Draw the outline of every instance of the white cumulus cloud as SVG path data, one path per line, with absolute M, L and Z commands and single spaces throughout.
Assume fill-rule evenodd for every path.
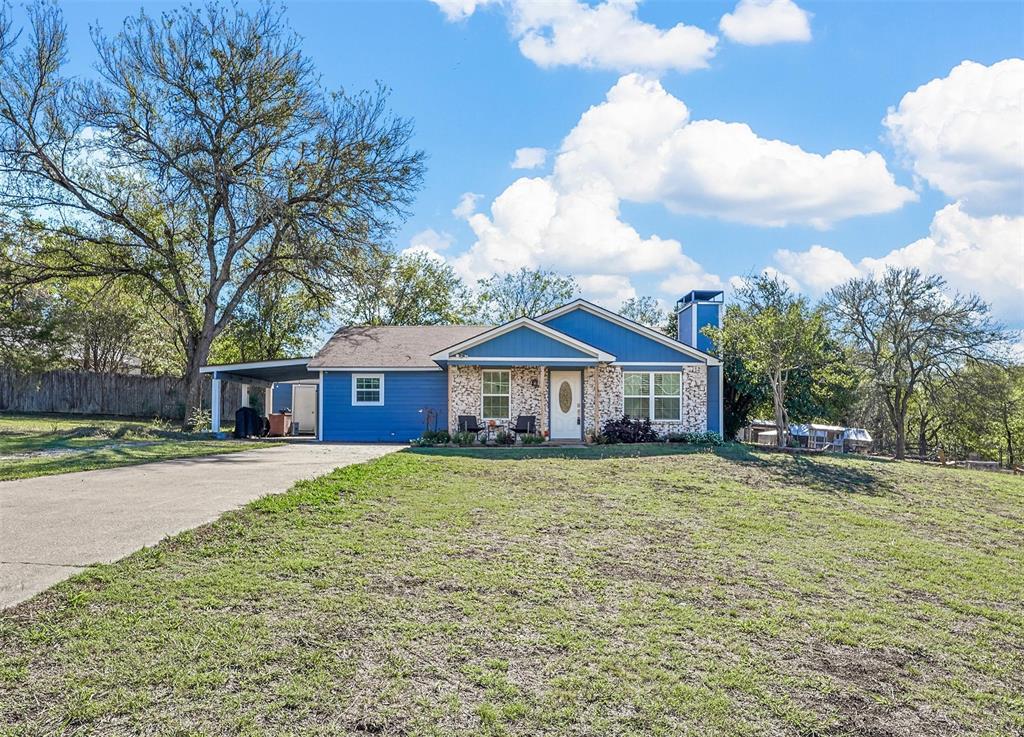
M 1021 212 L 1024 208 L 1024 59 L 1006 59 L 988 67 L 968 60 L 956 66 L 947 77 L 935 79 L 906 94 L 895 108 L 891 108 L 883 122 L 894 145 L 905 155 L 916 174 L 952 198 L 962 200 L 964 207 L 975 213 Z
M 444 256 L 441 252 L 447 250 L 452 244 L 454 240 L 448 232 L 439 232 L 430 228 L 418 232 L 411 237 L 409 246 L 402 251 L 403 255 L 421 254 L 444 261 Z
M 782 141 L 761 138 L 747 124 L 708 120 L 691 120 L 686 104 L 668 93 L 658 81 L 635 74 L 623 76 L 608 93 L 605 101 L 587 111 L 564 141 L 555 164 L 555 176 L 564 188 L 579 188 L 598 178 L 609 182 L 620 198 L 637 202 L 660 202 L 673 211 L 718 217 L 758 225 L 806 224 L 823 228 L 848 217 L 892 211 L 917 198 L 910 189 L 897 185 L 881 154 L 840 149 L 821 155 Z
M 547 154 L 546 149 L 537 147 L 516 148 L 514 160 L 511 164 L 511 168 L 516 169 L 535 169 L 543 166 L 546 160 Z
M 629 278 L 622 275 L 595 274 L 581 276 L 576 279 L 580 286 L 582 296 L 590 301 L 612 310 L 618 310 L 624 301 L 637 296 L 637 293 Z
M 1024 323 L 1024 217 L 1000 215 L 981 217 L 971 216 L 958 202 L 946 206 L 935 214 L 927 236 L 877 258 L 864 258 L 855 264 L 839 251 L 818 245 L 802 252 L 780 250 L 775 253 L 774 260 L 786 277 L 816 296 L 853 277 L 880 273 L 888 266 L 916 268 L 927 274 L 940 274 L 956 291 L 975 293 L 991 303 L 997 315 L 1014 325 Z
M 717 38 L 700 28 L 681 23 L 665 29 L 642 21 L 636 15 L 638 0 L 608 0 L 594 6 L 578 0 L 505 0 L 501 3 L 509 12 L 511 30 L 523 55 L 541 67 L 572 66 L 623 71 L 640 69 L 653 72 L 669 70 L 688 71 L 707 67 L 715 52 Z M 485 3 L 479 0 L 433 0 L 451 21 L 463 20 Z
M 820 295 L 832 288 L 850 279 L 861 275 L 861 270 L 856 266 L 840 251 L 820 245 L 812 245 L 808 250 L 800 252 L 783 249 L 776 251 L 774 258 L 781 271 L 798 279 L 803 288 L 816 295 Z
M 464 192 L 461 196 L 458 202 L 451 212 L 456 217 L 460 219 L 468 219 L 476 210 L 477 203 L 482 199 L 483 195 L 471 192 Z
M 461 275 L 470 280 L 523 267 L 553 269 L 576 276 L 588 292 L 611 304 L 629 294 L 635 275 L 654 280 L 662 294 L 674 296 L 696 288 L 721 288 L 725 283 L 688 255 L 679 239 L 641 233 L 621 217 L 621 202 L 658 203 L 670 209 L 762 225 L 807 224 L 823 227 L 843 218 L 895 209 L 916 196 L 910 190 L 896 185 L 880 154 L 837 150 L 824 155 L 807 152 L 792 144 L 760 138 L 746 124 L 691 120 L 686 104 L 666 92 L 659 82 L 633 73 L 621 78 L 608 93 L 605 100 L 586 111 L 563 140 L 550 176 L 517 178 L 485 209 L 466 218 L 476 238 L 471 247 L 451 260 Z
M 494 0 L 432 0 L 444 14 L 449 21 L 459 21 L 469 17 L 475 12 L 477 8 L 491 3 Z
M 542 67 L 568 65 L 624 71 L 634 69 L 654 71 L 669 70 L 686 71 L 707 67 L 717 44 L 716 37 L 699 28 L 681 23 L 667 29 L 662 29 L 636 18 L 636 0 L 609 0 L 593 7 L 576 0 L 555 0 L 548 2 L 535 2 L 520 0 L 514 3 L 513 28 L 519 39 L 519 47 L 524 56 Z
M 798 6 L 791 0 L 740 0 L 732 13 L 726 13 L 720 20 L 719 28 L 726 37 L 737 43 L 747 45 L 764 45 L 785 42 L 805 42 L 811 40 L 810 14 Z

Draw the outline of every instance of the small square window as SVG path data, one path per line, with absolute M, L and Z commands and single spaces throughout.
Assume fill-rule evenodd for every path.
M 361 405 L 379 406 L 383 404 L 383 375 L 361 375 L 357 374 L 353 375 L 352 394 L 352 405 L 356 406 Z

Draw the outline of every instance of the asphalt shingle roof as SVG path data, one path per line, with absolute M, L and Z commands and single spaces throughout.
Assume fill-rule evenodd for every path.
M 453 325 L 430 325 L 426 326 L 352 326 L 339 328 L 307 365 L 310 370 L 334 368 L 436 368 L 436 364 L 429 358 L 433 354 L 488 330 L 491 326 Z

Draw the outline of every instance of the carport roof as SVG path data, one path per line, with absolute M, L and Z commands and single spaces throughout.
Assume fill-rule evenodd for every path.
M 217 378 L 240 381 L 250 380 L 269 383 L 295 381 L 318 378 L 318 372 L 308 370 L 309 357 L 299 358 L 204 366 L 200 368 L 200 372 L 214 374 Z

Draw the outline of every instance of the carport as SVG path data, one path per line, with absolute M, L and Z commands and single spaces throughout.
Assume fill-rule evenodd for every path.
M 318 398 L 316 436 L 319 440 L 321 433 L 322 408 L 321 375 L 319 371 L 309 371 L 308 366 L 311 358 L 299 358 L 204 366 L 199 369 L 202 374 L 211 374 L 211 402 L 212 428 L 219 428 L 221 423 L 221 381 L 234 381 L 243 385 L 243 403 L 248 403 L 248 386 L 268 388 L 277 383 L 301 382 L 316 385 Z

